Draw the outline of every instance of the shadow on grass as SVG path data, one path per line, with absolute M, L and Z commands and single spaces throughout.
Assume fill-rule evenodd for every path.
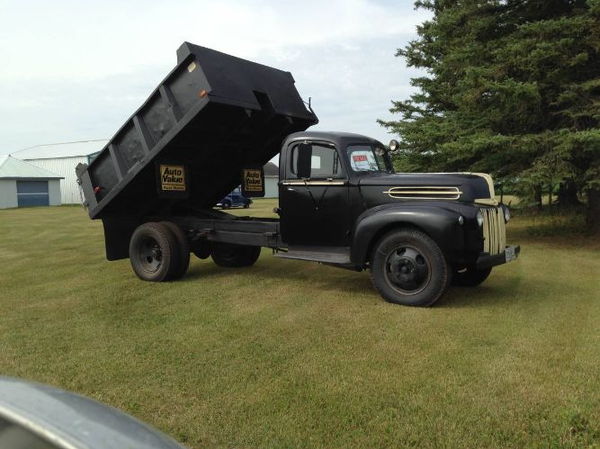
M 326 266 L 322 266 L 309 262 L 293 262 L 287 261 L 281 262 L 265 258 L 258 261 L 255 266 L 244 268 L 223 268 L 211 263 L 194 266 L 182 280 L 184 282 L 200 282 L 204 279 L 214 281 L 220 278 L 225 279 L 241 275 L 259 277 L 266 280 L 284 283 L 295 281 L 309 284 L 313 289 L 329 292 L 336 292 L 340 295 L 357 294 L 382 300 L 372 285 L 368 272 L 357 272 Z M 451 286 L 441 299 L 435 304 L 434 308 L 461 308 L 484 307 L 491 305 L 510 304 L 521 301 L 519 290 L 523 279 L 519 276 L 512 276 L 507 278 L 499 285 L 484 284 L 474 288 L 457 287 Z
M 516 303 L 519 299 L 516 285 L 512 285 L 508 288 L 503 287 L 492 287 L 484 284 L 477 287 L 459 287 L 451 286 L 440 300 L 435 304 L 435 308 L 446 308 L 450 309 L 463 308 L 484 307 L 493 305 L 496 306 L 500 304 L 506 305 Z
M 295 281 L 310 283 L 311 287 L 329 291 L 338 291 L 342 293 L 363 293 L 368 294 L 374 292 L 368 274 L 364 272 L 357 272 L 326 266 L 320 266 L 313 262 L 279 261 L 266 258 L 263 260 L 259 260 L 255 266 L 243 268 L 228 268 L 220 267 L 214 264 L 204 264 L 193 267 L 183 279 L 183 281 L 200 281 L 204 279 L 218 280 L 219 277 L 224 279 L 239 275 L 253 275 L 267 280 L 285 282 Z

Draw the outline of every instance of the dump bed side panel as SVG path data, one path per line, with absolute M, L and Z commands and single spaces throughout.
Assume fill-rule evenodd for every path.
M 191 44 L 184 43 L 178 51 L 178 64 L 152 93 L 146 101 L 117 132 L 90 166 L 79 166 L 78 173 L 91 218 L 127 216 L 141 217 L 154 214 L 183 213 L 193 210 L 211 207 L 223 196 L 239 184 L 242 168 L 252 166 L 262 166 L 279 151 L 279 146 L 287 134 L 305 129 L 317 122 L 316 116 L 305 107 L 295 87 L 293 77 L 289 73 Z M 172 183 L 166 192 L 160 176 L 178 176 L 185 181 Z

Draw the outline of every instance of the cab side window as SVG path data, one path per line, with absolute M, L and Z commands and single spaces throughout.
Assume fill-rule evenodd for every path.
M 316 179 L 341 178 L 343 175 L 338 153 L 333 145 L 317 144 L 308 144 L 302 143 L 294 146 L 291 151 L 290 166 L 288 171 L 290 179 L 305 179 L 303 178 Z M 308 157 L 310 157 L 310 168 L 306 167 L 302 167 L 303 161 L 308 166 Z

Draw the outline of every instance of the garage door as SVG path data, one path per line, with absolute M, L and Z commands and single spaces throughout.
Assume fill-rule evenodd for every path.
M 17 193 L 18 205 L 19 207 L 38 206 L 48 206 L 49 202 L 48 181 L 17 181 Z

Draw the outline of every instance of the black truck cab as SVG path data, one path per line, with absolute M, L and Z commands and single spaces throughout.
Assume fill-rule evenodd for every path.
M 388 234 L 406 232 L 431 238 L 442 253 L 447 264 L 451 266 L 447 281 L 465 285 L 481 283 L 489 274 L 492 266 L 507 261 L 505 242 L 505 224 L 509 218 L 508 209 L 495 202 L 492 179 L 487 175 L 470 173 L 412 174 L 395 174 L 387 148 L 378 141 L 358 134 L 326 132 L 299 132 L 291 135 L 284 141 L 280 157 L 279 210 L 281 221 L 281 238 L 288 250 L 286 257 L 292 257 L 325 261 L 326 255 L 336 254 L 338 265 L 359 270 L 372 266 L 378 243 Z M 425 261 L 425 256 L 415 248 L 404 248 L 403 254 L 398 256 L 401 265 L 410 273 L 418 272 L 421 261 Z M 518 255 L 519 247 L 509 247 L 508 261 Z M 423 278 L 429 276 L 430 268 L 420 270 Z
M 478 173 L 394 173 L 388 148 L 370 137 L 340 132 L 311 132 L 305 130 L 318 121 L 311 107 L 304 104 L 294 86 L 292 74 L 184 42 L 178 53 L 178 64 L 131 118 L 121 127 L 94 161 L 76 168 L 90 218 L 103 220 L 107 259 L 114 260 L 128 257 L 137 276 L 146 281 L 167 281 L 181 278 L 187 270 L 191 253 L 225 267 L 252 266 L 259 258 L 261 247 L 271 248 L 277 257 L 313 261 L 359 271 L 369 269 L 374 286 L 386 300 L 400 304 L 422 306 L 435 303 L 451 283 L 475 287 L 488 277 L 493 266 L 516 259 L 520 248 L 506 245 L 505 226 L 510 217 L 506 207 L 496 202 L 491 176 Z M 224 195 L 240 184 L 259 196 L 264 189 L 261 167 L 279 152 L 279 219 L 238 217 L 213 208 Z
M 377 170 L 392 172 L 391 162 L 381 144 L 362 136 L 343 133 L 301 132 L 290 135 L 283 143 L 279 166 L 280 172 L 279 193 L 282 240 L 291 246 L 320 246 L 349 247 L 351 243 L 352 224 L 355 218 L 362 213 L 363 207 L 359 198 L 360 193 L 358 189 L 360 173 L 347 162 L 352 160 L 350 154 L 345 152 L 350 148 L 363 157 L 370 153 L 369 159 Z M 374 150 L 383 155 L 375 158 Z M 382 164 L 381 169 L 377 164 Z

